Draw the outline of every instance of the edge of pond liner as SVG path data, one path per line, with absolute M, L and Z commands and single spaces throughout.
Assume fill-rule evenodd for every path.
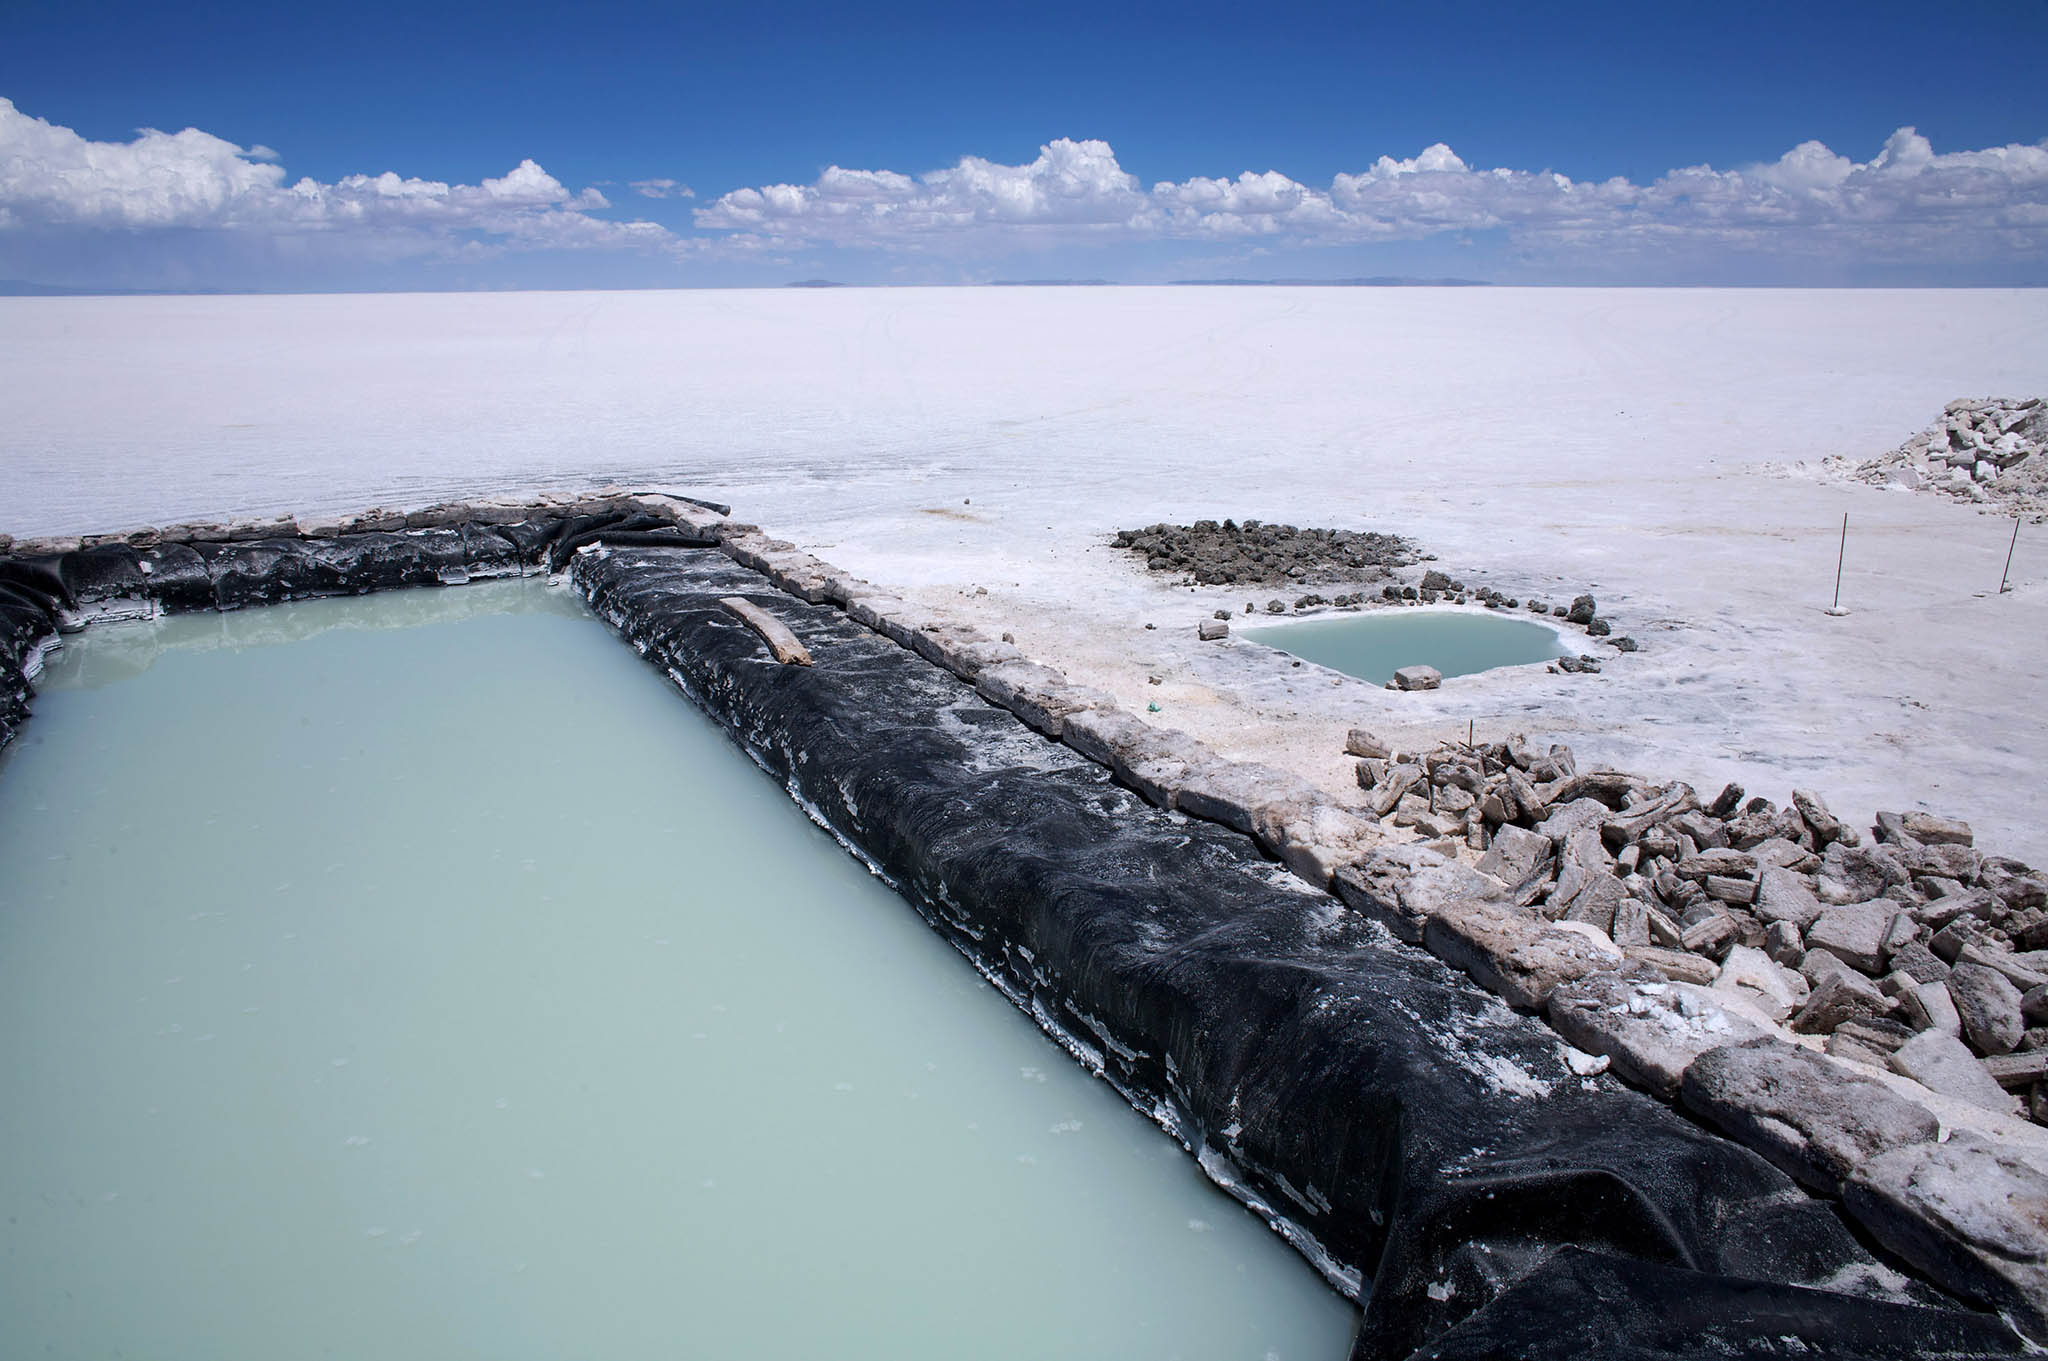
M 976 948 L 986 939 L 986 932 L 943 911 L 942 905 L 908 888 L 869 853 L 859 840 L 836 824 L 793 776 L 778 775 L 764 748 L 721 723 L 728 738 L 771 779 L 775 779 L 803 813 L 878 879 L 898 894 L 1001 995 L 1027 1016 L 1091 1075 L 1103 1081 L 1189 1153 L 1209 1180 L 1254 1214 L 1309 1262 L 1332 1288 L 1349 1300 L 1361 1303 L 1366 1286 L 1361 1270 L 1336 1258 L 1307 1227 L 1286 1215 L 1248 1183 L 1243 1169 L 1201 1139 L 1199 1122 L 1169 1096 L 1146 1093 L 1119 1079 L 1105 1055 L 1112 1052 L 1128 1063 L 1141 1055 L 1124 1044 L 1103 1023 L 1085 1011 L 1074 1009 L 1075 1019 L 1101 1042 L 1092 1046 L 1035 996 L 1027 992 Z M 659 668 L 683 695 L 709 715 L 712 711 L 685 673 L 650 656 L 645 641 L 627 639 L 637 653 Z M 1276 1172 L 1264 1170 L 1296 1204 L 1328 1211 L 1327 1199 L 1305 1197 Z M 607 617 L 593 605 L 593 613 L 625 637 L 621 622 Z
M 718 553 L 601 549 L 576 558 L 571 576 L 596 612 L 705 707 L 810 814 L 893 885 L 1039 1025 L 1193 1152 L 1210 1178 L 1264 1217 L 1342 1289 L 1352 1269 L 1372 1283 L 1354 1356 L 1553 1354 L 1547 1290 L 1524 1288 L 1559 1276 L 1596 1282 L 1609 1355 L 2018 1355 L 2029 1348 L 2004 1326 L 1880 1265 L 1836 1214 L 1761 1159 L 1609 1077 L 1579 1078 L 1542 1022 L 1516 1014 L 1439 961 L 1341 909 L 1318 914 L 1315 894 L 1273 886 L 1250 838 L 1149 806 L 1088 761 L 1008 720 L 973 727 L 989 745 L 1029 740 L 1042 750 L 1030 765 L 983 761 L 938 720 L 943 709 L 986 705 L 963 681 L 824 607 L 795 600 Z M 756 594 L 819 658 L 814 668 L 778 666 L 716 600 L 733 592 Z M 1677 1337 L 1665 1321 L 1675 1315 L 1755 1321 L 1768 1335 L 1727 1326 Z M 1075 1034 L 1080 1027 L 1118 1042 L 1099 1050 Z
M 777 782 L 806 816 L 876 877 L 905 899 L 987 982 L 1094 1077 L 1101 1079 L 1191 1155 L 1206 1177 L 1261 1220 L 1308 1261 L 1334 1290 L 1353 1302 L 1361 1302 L 1367 1286 L 1359 1269 L 1336 1258 L 1307 1227 L 1286 1215 L 1248 1183 L 1246 1172 L 1202 1137 L 1200 1123 L 1170 1095 L 1153 1094 L 1135 1087 L 1112 1071 L 1105 1054 L 1112 1052 L 1129 1063 L 1142 1055 L 1122 1043 L 1100 1020 L 1076 1008 L 1074 1017 L 1100 1041 L 1099 1047 L 1081 1039 L 1061 1017 L 978 949 L 988 933 L 944 911 L 944 904 L 912 890 L 873 857 L 857 838 L 837 825 L 792 775 L 783 775 L 768 758 L 768 749 L 740 730 L 720 723 L 727 736 L 758 768 Z M 641 657 L 657 667 L 682 694 L 709 715 L 714 712 L 685 671 L 650 655 L 651 644 L 626 634 L 624 617 L 610 617 L 586 594 L 594 614 L 616 630 Z M 1327 1199 L 1303 1196 L 1280 1173 L 1259 1169 L 1281 1187 L 1289 1199 L 1310 1209 L 1329 1210 Z
M 105 543 L 29 558 L 0 556 L 0 746 L 26 720 L 32 690 L 22 665 L 64 631 L 108 619 L 534 573 L 567 538 L 588 544 L 564 559 L 579 594 L 710 715 L 815 819 L 897 890 L 1033 1020 L 1193 1152 L 1207 1174 L 1270 1223 L 1342 1290 L 1351 1273 L 1372 1281 L 1354 1357 L 1517 1355 L 2011 1355 L 2037 1351 L 1990 1316 L 1878 1263 L 1836 1208 L 1810 1197 L 1761 1158 L 1608 1076 L 1579 1077 L 1560 1038 L 1433 957 L 1304 883 L 1281 884 L 1253 838 L 1151 804 L 1057 740 L 1061 712 L 1020 691 L 992 706 L 973 669 L 1003 670 L 996 645 L 870 630 L 854 600 L 864 586 L 786 545 L 663 496 L 609 492 L 542 505 L 434 510 L 435 523 L 300 537 L 266 523 L 177 544 Z M 816 668 L 777 665 L 716 597 L 751 594 L 821 656 Z M 650 541 L 624 522 L 654 501 L 679 533 Z M 1592 1316 L 1601 1348 L 1557 1349 Z M 1676 1317 L 1748 1322 L 1673 1331 Z M 631 548 L 587 541 L 609 522 Z M 1564 1318 L 1559 1300 L 1594 1303 Z
M 1518 662 L 1505 662 L 1475 670 L 1444 673 L 1446 682 L 1470 675 L 1487 675 L 1529 667 L 1539 667 L 1576 654 L 1572 637 L 1548 616 L 1525 615 L 1468 605 L 1426 605 L 1406 609 L 1347 612 L 1318 611 L 1306 614 L 1272 617 L 1266 621 L 1252 615 L 1253 624 L 1229 635 L 1228 642 L 1256 646 L 1296 665 L 1313 668 L 1335 678 L 1372 685 L 1381 683 L 1289 650 L 1268 635 L 1320 625 L 1325 627 L 1358 624 L 1368 628 L 1381 626 L 1366 621 L 1394 621 L 1438 616 L 1487 618 L 1542 628 L 1553 636 L 1556 650 L 1551 656 Z M 1232 620 L 1233 628 L 1242 621 Z

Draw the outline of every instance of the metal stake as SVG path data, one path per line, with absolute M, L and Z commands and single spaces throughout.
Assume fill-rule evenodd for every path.
M 2011 588 L 2008 583 L 2010 567 L 2016 542 L 2020 520 L 2017 514 L 2014 520 L 2014 527 L 2011 541 L 1999 590 L 2001 594 L 2010 592 Z
M 1837 579 L 1835 584 L 1834 603 L 1824 612 L 1831 616 L 1843 616 L 1849 612 L 1840 605 L 1840 592 L 1846 548 L 1846 532 L 1848 521 L 1848 515 L 1845 511 L 1841 533 L 1841 541 L 1838 550 L 1838 564 Z

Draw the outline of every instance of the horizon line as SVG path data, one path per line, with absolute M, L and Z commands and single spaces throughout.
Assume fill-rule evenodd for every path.
M 0 279 L 0 298 L 307 296 L 460 294 L 562 292 L 761 291 L 864 289 L 1078 288 L 1247 288 L 1570 289 L 1704 291 L 2024 291 L 2048 288 L 2048 280 L 1992 284 L 1889 283 L 1714 283 L 1543 281 L 1513 282 L 1456 278 L 1410 278 L 1391 276 L 1357 278 L 1214 278 L 1135 282 L 1106 279 L 1001 279 L 969 282 L 845 281 L 820 278 L 761 284 L 719 284 L 535 285 L 479 287 L 319 288 L 277 288 L 193 287 L 140 288 L 46 284 L 27 280 Z

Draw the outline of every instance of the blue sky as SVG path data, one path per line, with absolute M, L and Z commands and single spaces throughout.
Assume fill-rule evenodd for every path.
M 2048 3 L 1965 4 L 922 5 L 374 4 L 346 8 L 219 3 L 200 11 L 121 2 L 13 0 L 0 16 L 0 277 L 129 287 L 477 287 L 775 283 L 816 275 L 865 282 L 944 282 L 1026 277 L 1180 278 L 1442 274 L 1526 282 L 2048 283 L 2048 85 L 2023 53 L 2048 51 Z

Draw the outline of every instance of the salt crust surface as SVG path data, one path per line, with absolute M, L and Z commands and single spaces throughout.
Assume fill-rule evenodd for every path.
M 711 494 L 837 564 L 979 624 L 1231 755 L 1288 766 L 1350 796 L 1342 729 L 1365 724 L 1400 742 L 1520 729 L 1572 743 L 1580 758 L 1716 789 L 1730 778 L 1776 800 L 1809 786 L 1858 824 L 1877 808 L 1924 806 L 1971 820 L 1983 848 L 2047 863 L 2048 537 L 2023 526 L 2010 595 L 1995 595 L 2012 523 L 1936 497 L 1889 492 L 1761 466 L 1885 452 L 1963 395 L 2048 395 L 2048 291 L 1229 289 L 876 290 L 0 300 L 0 529 L 20 534 L 92 531 L 229 513 L 324 512 L 623 480 Z M 1282 592 L 1168 589 L 1102 542 L 1115 527 L 1231 516 L 1414 535 L 1452 575 L 1521 596 L 1596 593 L 1603 613 L 1646 648 L 1589 677 L 1518 668 L 1399 697 L 1244 645 L 1196 643 L 1195 621 Z M 1826 618 L 1842 512 L 1851 515 L 1843 619 Z

